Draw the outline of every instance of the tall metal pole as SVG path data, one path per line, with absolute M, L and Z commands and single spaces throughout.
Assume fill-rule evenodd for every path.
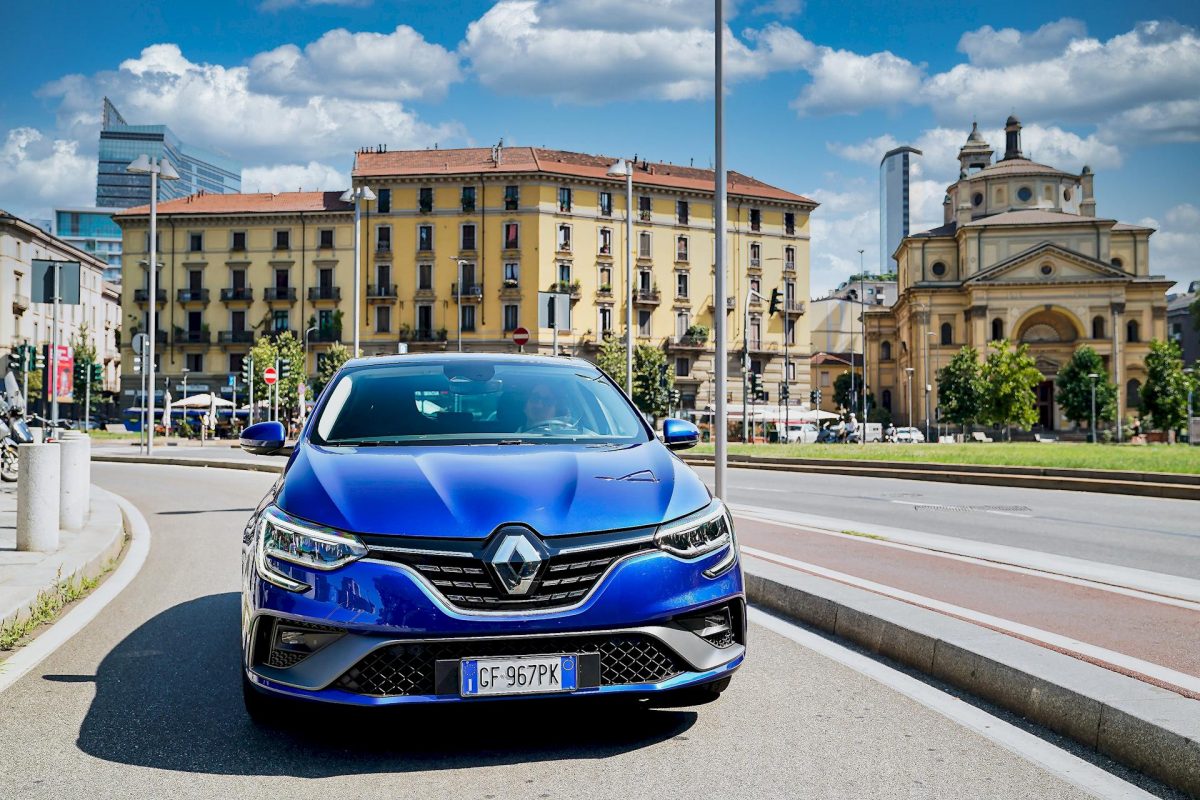
M 865 335 L 865 275 L 863 263 L 864 249 L 860 249 L 860 284 L 859 295 L 861 330 L 860 342 L 863 350 L 862 359 L 863 373 L 862 382 L 861 417 L 862 434 L 860 438 L 860 443 L 864 444 L 868 441 L 866 434 L 868 381 L 868 369 L 867 365 L 868 351 Z
M 1096 426 L 1096 379 L 1092 376 L 1091 385 L 1091 418 L 1090 422 L 1092 443 L 1097 443 Z M 1189 406 L 1190 404 L 1190 391 L 1189 393 Z
M 743 391 L 743 441 L 749 443 L 750 439 L 749 432 L 749 415 L 748 402 L 750 393 L 748 384 L 749 380 L 749 367 L 750 363 L 749 352 L 749 305 L 751 297 L 748 291 L 744 308 L 743 333 L 742 385 Z
M 714 400 L 715 494 L 723 499 L 726 495 L 727 424 L 726 418 L 727 356 L 726 271 L 727 179 L 724 161 L 723 44 L 723 0 L 715 0 L 715 128 L 714 133 L 715 155 L 715 201 L 714 216 L 715 238 L 714 321 L 715 366 L 714 383 Z
M 1119 350 L 1118 309 L 1115 304 L 1111 306 L 1112 320 L 1112 373 L 1117 387 L 1116 418 L 1116 440 L 1119 445 L 1122 441 L 1122 399 L 1124 391 L 1121 378 L 1122 377 Z
M 353 237 L 354 255 L 354 279 L 353 283 L 354 299 L 353 307 L 354 321 L 353 348 L 352 358 L 359 358 L 361 319 L 361 258 L 360 235 L 361 204 L 359 190 L 353 188 L 354 216 L 354 233 Z
M 85 432 L 90 430 L 90 395 L 91 373 L 91 364 L 88 363 L 85 378 L 85 426 L 84 428 Z
M 626 367 L 625 384 L 628 395 L 632 398 L 633 392 L 633 282 L 632 274 L 633 252 L 633 226 L 632 213 L 633 191 L 633 173 L 635 166 L 632 161 L 626 161 L 626 251 L 625 255 L 626 313 Z
M 49 362 L 51 378 L 49 382 L 51 402 L 51 434 L 54 435 L 58 420 L 58 410 L 59 346 L 58 342 L 59 336 L 60 282 L 60 267 L 57 261 L 52 264 L 53 276 L 53 299 L 51 347 L 51 356 Z
M 141 411 L 141 421 L 139 437 L 139 452 L 146 452 L 147 424 L 146 426 L 147 399 L 147 390 L 148 366 L 146 362 L 148 355 L 148 343 L 144 343 L 140 350 L 139 356 L 141 360 L 141 368 L 140 370 L 142 398 Z
M 456 262 L 457 284 L 456 282 L 457 296 L 456 300 L 458 321 L 457 334 L 457 352 L 462 353 L 462 287 L 462 266 L 463 262 L 460 260 Z
M 250 365 L 249 376 L 248 405 L 247 426 L 252 425 L 254 418 L 254 368 L 253 355 L 248 355 Z
M 926 442 L 930 441 L 929 431 L 930 405 L 929 360 L 929 337 L 932 332 L 931 327 L 931 309 L 927 308 L 923 311 L 926 329 L 924 353 L 924 387 L 925 407 L 924 411 L 925 419 L 925 436 Z
M 147 455 L 153 455 L 154 437 L 154 417 L 155 357 L 157 330 L 157 190 L 158 166 L 153 164 L 150 173 L 151 185 L 149 242 L 148 246 L 149 284 L 149 305 L 147 375 L 147 392 L 146 403 L 148 423 L 147 438 Z

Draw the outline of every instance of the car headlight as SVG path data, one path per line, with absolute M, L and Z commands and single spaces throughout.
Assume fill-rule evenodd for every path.
M 268 557 L 323 571 L 333 570 L 367 555 L 367 548 L 353 535 L 300 522 L 275 507 L 265 510 L 259 521 L 256 554 L 256 566 L 259 577 L 277 586 L 293 591 L 303 591 L 309 588 L 306 584 L 296 581 L 272 568 Z
M 655 534 L 655 543 L 661 549 L 679 557 L 689 559 L 701 556 L 731 544 L 733 539 L 732 525 L 726 508 L 719 499 L 714 499 L 709 505 L 699 511 L 675 521 L 662 525 Z

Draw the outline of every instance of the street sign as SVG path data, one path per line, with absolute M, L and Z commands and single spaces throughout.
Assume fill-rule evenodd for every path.
M 131 346 L 134 353 L 140 355 L 145 351 L 148 343 L 148 335 L 145 333 L 139 333 L 132 336 Z
M 238 377 L 236 373 L 228 374 L 228 386 L 236 386 L 237 384 Z
M 512 333 L 512 341 L 519 346 L 523 346 L 529 341 L 530 335 L 529 331 L 523 327 L 517 327 Z
M 571 327 L 570 295 L 565 293 L 547 292 L 538 292 L 538 323 L 540 328 L 553 328 L 560 331 L 569 331 Z
M 76 261 L 59 261 L 39 259 L 33 259 L 31 265 L 31 301 L 37 303 L 54 303 L 55 266 L 58 268 L 58 291 L 60 304 L 80 304 L 80 263 Z
M 299 383 L 297 386 L 298 399 L 300 403 L 303 403 L 306 397 L 307 392 L 307 388 L 305 383 Z
M 277 381 L 277 370 L 273 367 L 267 367 L 263 373 L 264 382 L 268 385 L 274 385 Z

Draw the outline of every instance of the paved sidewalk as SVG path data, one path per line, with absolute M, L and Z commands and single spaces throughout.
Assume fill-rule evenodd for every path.
M 100 573 L 106 564 L 120 553 L 125 538 L 124 521 L 118 506 L 108 493 L 94 486 L 91 490 L 91 501 L 88 518 L 80 531 L 60 531 L 60 549 L 53 553 L 21 552 L 16 551 L 16 483 L 0 485 L 0 625 L 27 615 L 40 593 L 52 588 L 58 582 L 70 577 L 93 577 Z

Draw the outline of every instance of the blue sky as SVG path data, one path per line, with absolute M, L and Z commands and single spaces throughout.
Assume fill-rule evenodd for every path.
M 187 142 L 228 153 L 245 164 L 244 188 L 267 191 L 343 187 L 354 147 L 385 142 L 393 149 L 512 142 L 708 166 L 712 157 L 711 3 L 700 0 L 510 0 L 452 3 L 417 0 L 211 0 L 205 3 L 43 1 L 7 9 L 9 28 L 18 32 L 0 53 L 5 86 L 0 98 L 0 207 L 27 216 L 47 216 L 54 205 L 88 205 L 93 200 L 100 97 L 109 94 L 130 122 L 169 124 Z M 878 263 L 877 164 L 884 150 L 904 142 L 925 150 L 914 186 L 914 228 L 939 224 L 944 186 L 956 177 L 955 154 L 974 118 L 999 150 L 1003 118 L 1016 112 L 1026 125 L 1025 150 L 1038 160 L 1076 171 L 1086 163 L 1096 171 L 1099 214 L 1159 228 L 1152 240 L 1152 270 L 1181 281 L 1200 279 L 1200 8 L 1193 2 L 1139 4 L 1096 2 L 979 4 L 847 2 L 823 0 L 726 0 L 731 43 L 728 53 L 727 160 L 730 167 L 822 201 L 813 224 L 813 293 L 819 295 L 857 267 L 857 250 L 864 247 L 868 267 Z

